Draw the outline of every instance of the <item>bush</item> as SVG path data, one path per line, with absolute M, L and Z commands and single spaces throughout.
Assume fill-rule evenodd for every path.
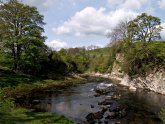
M 124 62 L 123 67 L 122 67 L 125 72 L 131 76 L 140 75 L 146 75 L 146 73 L 152 70 L 154 69 L 152 68 L 158 67 L 165 68 L 165 42 L 156 41 L 154 42 L 150 42 L 146 44 L 140 42 L 132 43 L 132 45 L 128 47 L 124 48 L 124 56 L 125 54 L 124 60 L 125 58 Z

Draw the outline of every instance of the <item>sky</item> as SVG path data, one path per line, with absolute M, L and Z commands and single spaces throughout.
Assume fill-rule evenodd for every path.
M 41 14 L 44 15 L 44 21 L 46 24 L 44 27 L 45 31 L 44 35 L 48 37 L 45 43 L 46 44 L 53 49 L 57 50 L 61 48 L 80 47 L 94 45 L 102 47 L 106 46 L 110 41 L 110 39 L 106 37 L 107 32 L 112 31 L 117 24 L 123 20 L 129 20 L 133 19 L 138 15 L 144 12 L 151 15 L 161 18 L 162 26 L 165 28 L 165 0 L 22 0 L 22 2 L 31 6 L 36 6 Z M 162 38 L 165 39 L 165 30 L 164 28 L 161 33 Z

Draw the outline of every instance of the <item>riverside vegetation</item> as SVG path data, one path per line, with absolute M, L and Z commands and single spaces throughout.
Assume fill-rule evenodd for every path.
M 84 48 L 76 48 L 62 49 L 59 51 L 54 51 L 48 48 L 44 43 L 46 37 L 41 35 L 44 31 L 43 27 L 45 24 L 43 21 L 43 16 L 38 12 L 36 8 L 21 3 L 16 0 L 8 0 L 10 1 L 0 6 L 0 88 L 1 86 L 0 95 L 0 123 L 11 123 L 15 124 L 24 123 L 30 124 L 33 123 L 37 124 L 48 123 L 61 123 L 65 124 L 72 123 L 64 117 L 54 114 L 38 112 L 22 108 L 19 108 L 15 105 L 14 100 L 21 95 L 27 96 L 26 95 L 31 93 L 35 90 L 41 90 L 52 87 L 57 87 L 62 88 L 86 81 L 86 79 L 72 75 L 79 73 L 91 72 L 110 73 L 117 53 L 124 53 L 124 62 L 121 66 L 123 71 L 133 78 L 140 75 L 145 76 L 147 73 L 155 68 L 159 69 L 161 68 L 165 69 L 165 42 L 160 40 L 160 32 L 162 28 L 160 25 L 160 19 L 143 13 L 133 20 L 128 22 L 121 22 L 108 37 L 114 42 L 105 48 L 100 48 L 92 50 L 87 50 Z M 161 113 L 161 117 L 165 122 L 164 109 Z M 127 26 L 125 28 L 119 28 Z M 143 33 L 140 31 L 146 31 Z

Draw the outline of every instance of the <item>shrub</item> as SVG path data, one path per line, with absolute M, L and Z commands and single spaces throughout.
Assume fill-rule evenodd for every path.
M 152 42 L 145 44 L 144 44 L 140 42 L 132 43 L 133 45 L 129 47 L 123 48 L 125 49 L 124 52 L 125 57 L 123 58 L 125 59 L 124 62 L 123 67 L 122 67 L 125 72 L 131 76 L 140 75 L 144 75 L 148 72 L 152 70 L 154 69 L 152 68 L 158 67 L 165 68 L 165 42 L 155 41 L 156 42 Z

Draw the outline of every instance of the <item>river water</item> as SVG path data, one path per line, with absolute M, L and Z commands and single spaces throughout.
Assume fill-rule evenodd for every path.
M 40 101 L 39 104 L 34 105 L 33 107 L 42 110 L 63 115 L 65 116 L 77 124 L 86 124 L 90 123 L 111 124 L 119 123 L 124 124 L 163 124 L 158 115 L 161 109 L 161 108 L 165 107 L 165 96 L 150 91 L 139 89 L 135 91 L 129 91 L 128 88 L 117 84 L 111 81 L 103 81 L 105 82 L 96 83 L 96 82 L 81 84 L 71 87 L 60 90 L 53 89 L 41 92 L 37 94 L 37 93 L 33 96 L 32 101 Z M 113 85 L 108 90 L 108 92 L 99 94 L 93 89 L 96 89 L 100 83 L 104 84 L 108 84 L 112 83 Z M 99 112 L 106 108 L 105 113 L 102 113 L 103 117 L 92 121 L 88 120 L 91 117 L 88 115 Z M 121 116 L 113 116 L 115 110 L 120 109 L 124 105 L 124 114 Z M 111 103 L 104 105 L 99 103 L 107 100 Z M 109 114 L 113 117 L 106 118 Z

